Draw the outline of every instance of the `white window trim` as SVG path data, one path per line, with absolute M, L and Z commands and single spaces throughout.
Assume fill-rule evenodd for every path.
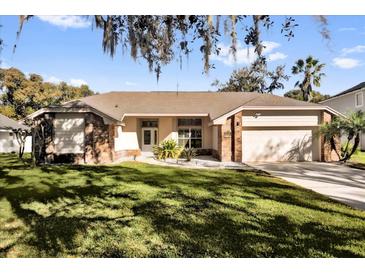
M 180 138 L 178 134 L 177 138 L 178 136 L 178 140 L 181 139 L 186 140 L 190 140 L 189 144 L 189 148 L 191 148 L 191 140 L 196 139 L 201 139 L 201 147 L 195 149 L 203 149 L 203 127 L 201 126 L 181 126 L 179 127 L 178 128 L 178 132 L 181 129 L 188 129 L 189 131 L 189 137 L 185 138 Z M 201 137 L 199 138 L 192 138 L 191 135 L 191 130 L 193 129 L 197 129 L 201 130 Z
M 195 149 L 203 149 L 204 147 L 204 128 L 203 126 L 204 120 L 199 117 L 189 117 L 186 119 L 201 119 L 201 125 L 199 126 L 194 125 L 188 126 L 190 125 L 185 125 L 179 126 L 178 124 L 178 120 L 180 119 L 184 119 L 187 117 L 181 118 L 180 117 L 176 119 L 177 131 L 177 141 L 179 141 L 179 136 L 178 131 L 181 129 L 189 129 L 189 138 L 180 138 L 182 139 L 187 139 L 191 140 L 191 129 L 200 129 L 201 131 L 201 147 Z M 191 142 L 189 142 L 189 148 L 191 148 Z M 198 138 L 193 138 L 196 139 L 200 139 Z
M 355 93 L 355 107 L 360 107 L 364 106 L 364 96 L 362 91 Z M 361 97 L 361 104 L 357 104 L 357 97 L 360 93 Z

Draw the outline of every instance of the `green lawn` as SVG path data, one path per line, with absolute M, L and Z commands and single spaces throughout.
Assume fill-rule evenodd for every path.
M 350 160 L 347 164 L 348 165 L 352 167 L 358 168 L 360 169 L 364 169 L 365 171 L 365 152 L 363 151 L 357 150 L 352 156 Z
M 365 212 L 355 210 L 315 193 L 262 173 L 230 170 L 208 170 L 169 168 L 132 162 L 116 165 L 94 166 L 45 166 L 33 169 L 17 160 L 15 155 L 1 154 L 0 159 L 0 257 L 229 257 L 365 257 Z
M 354 155 L 351 158 L 351 162 L 357 163 L 365 165 L 365 151 L 361 151 L 359 150 L 357 151 L 356 151 Z

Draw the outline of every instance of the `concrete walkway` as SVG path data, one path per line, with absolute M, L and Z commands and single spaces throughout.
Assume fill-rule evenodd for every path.
M 365 170 L 352 168 L 338 164 L 315 162 L 301 162 L 299 163 L 247 163 L 253 167 L 265 171 L 273 175 L 281 178 L 330 197 L 358 209 L 365 210 Z
M 197 168 L 220 169 L 230 169 L 251 170 L 255 169 L 243 163 L 231 162 L 222 162 L 216 159 L 211 156 L 198 156 L 193 159 L 189 162 L 183 159 L 180 159 L 177 161 L 173 159 L 167 159 L 166 161 L 162 160 L 156 160 L 153 154 L 143 153 L 141 156 L 137 157 L 137 161 L 145 163 L 166 166 L 178 167 L 189 168 Z

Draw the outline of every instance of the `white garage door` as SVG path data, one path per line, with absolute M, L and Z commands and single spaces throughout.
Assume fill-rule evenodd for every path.
M 0 130 L 0 153 L 4 153 L 17 152 L 18 148 L 17 142 L 15 136 L 11 133 L 6 131 L 2 132 Z
M 244 162 L 251 161 L 312 161 L 312 130 L 242 130 L 242 158 Z
M 55 139 L 54 141 L 55 145 L 57 154 L 80 153 L 84 153 L 84 131 L 85 127 L 84 120 L 84 115 L 75 113 L 57 113 L 54 121 Z

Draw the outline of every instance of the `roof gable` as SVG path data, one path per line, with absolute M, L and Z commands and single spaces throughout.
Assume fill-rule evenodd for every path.
M 1 114 L 0 115 L 0 129 L 28 129 L 28 127 L 12 119 L 8 118 L 8 117 Z
M 330 100 L 334 98 L 348 94 L 361 89 L 365 88 L 365 82 L 363 82 L 361 83 L 356 85 L 350 88 L 335 95 L 328 99 L 321 102 L 324 102 L 328 100 Z
M 312 107 L 321 105 L 296 100 L 290 98 L 266 94 L 246 92 L 110 92 L 79 99 L 84 103 L 118 120 L 122 120 L 125 116 L 132 115 L 190 115 L 207 115 L 213 120 L 241 106 L 279 107 Z

